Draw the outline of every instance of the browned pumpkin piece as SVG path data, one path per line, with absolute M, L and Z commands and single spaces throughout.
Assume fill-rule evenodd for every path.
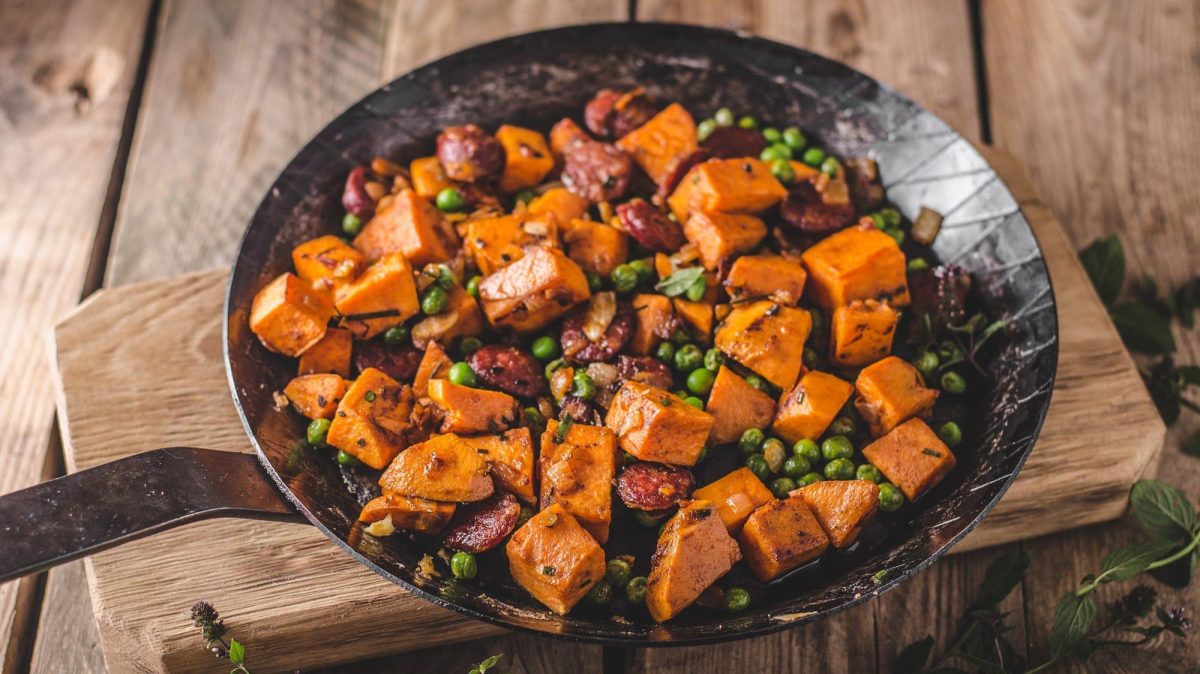
M 743 301 L 748 299 L 769 297 L 783 304 L 795 307 L 801 299 L 807 278 L 807 274 L 799 261 L 776 255 L 746 255 L 738 258 L 732 265 L 724 282 L 725 289 L 733 301 Z
M 470 442 L 452 433 L 432 437 L 426 441 L 409 447 L 394 459 L 378 481 L 384 492 L 448 502 L 470 502 L 485 499 L 493 493 L 494 487 L 485 459 Z
M 444 169 L 436 156 L 414 159 L 410 165 L 410 173 L 413 190 L 423 199 L 433 200 L 441 190 L 455 186 L 446 174 Z
M 514 533 L 505 548 L 511 574 L 514 580 L 537 600 L 556 613 L 566 614 L 587 595 L 593 584 L 603 579 L 606 571 L 604 551 L 578 521 L 559 504 L 553 504 L 532 517 Z
M 327 434 L 326 441 L 329 446 L 343 451 L 355 457 L 368 466 L 377 470 L 385 468 L 400 452 L 407 443 L 406 439 L 383 428 L 366 418 L 351 414 L 341 415 L 336 413 Z
M 821 555 L 829 546 L 829 539 L 801 494 L 794 492 L 787 499 L 770 501 L 750 515 L 738 536 L 741 551 L 749 567 L 756 577 L 763 582 L 769 582 Z
M 413 395 L 410 387 L 397 381 L 379 369 L 369 368 L 362 371 L 351 387 L 347 390 L 338 407 L 339 416 L 358 416 L 369 420 L 393 434 L 401 434 L 409 428 L 413 402 Z
M 527 246 L 557 246 L 558 230 L 556 216 L 545 214 L 538 216 L 518 215 L 514 214 L 473 220 L 469 224 L 466 239 L 466 248 L 473 258 L 481 273 L 486 276 L 522 258 Z
M 951 451 L 922 419 L 910 419 L 862 449 L 864 457 L 881 471 L 887 479 L 901 489 L 909 500 L 913 500 L 940 482 L 956 466 L 956 459 Z
M 532 436 L 528 428 L 518 427 L 497 435 L 486 435 L 467 438 L 466 441 L 474 444 L 491 467 L 492 476 L 498 487 L 511 493 L 521 500 L 535 506 L 538 500 L 534 490 L 534 453 Z
M 456 504 L 388 493 L 371 500 L 363 508 L 357 520 L 364 523 L 374 523 L 390 517 L 393 527 L 400 530 L 413 531 L 429 535 L 436 535 L 448 524 L 456 509 Z
M 300 355 L 323 338 L 334 312 L 332 304 L 323 296 L 294 274 L 284 273 L 277 277 L 258 292 L 253 301 L 249 318 L 250 328 L 266 348 L 275 352 L 294 357 Z
M 491 324 L 499 328 L 508 328 L 518 332 L 530 332 L 541 328 L 558 318 L 573 306 L 590 298 L 590 292 L 586 277 L 578 265 L 557 249 L 535 247 L 528 249 L 521 259 L 485 278 L 479 285 L 480 298 L 484 312 Z
M 616 267 L 626 261 L 628 254 L 628 235 L 609 225 L 588 220 L 573 219 L 563 233 L 563 241 L 569 257 L 585 270 L 608 277 Z
M 821 525 L 832 545 L 838 549 L 844 549 L 854 543 L 864 527 L 876 513 L 879 489 L 875 483 L 865 480 L 830 480 L 811 484 L 793 492 L 800 494 Z
M 909 302 L 905 257 L 895 240 L 875 227 L 867 225 L 847 228 L 831 235 L 805 251 L 801 257 L 809 275 L 807 289 L 810 300 L 830 311 L 854 300 L 887 300 L 894 306 L 906 306 Z
M 667 202 L 679 222 L 687 222 L 688 216 L 693 212 L 742 213 L 758 213 L 771 207 L 787 196 L 787 191 L 760 160 L 751 158 L 738 158 L 706 161 L 693 167 L 684 177 Z
M 285 387 L 284 394 L 296 410 L 309 419 L 332 419 L 339 402 L 346 392 L 346 383 L 339 374 L 309 374 L 293 378 Z
M 428 396 L 441 409 L 443 416 L 441 431 L 467 434 L 494 433 L 507 429 L 515 423 L 517 416 L 517 402 L 512 396 L 501 392 L 472 388 L 455 384 L 446 379 L 433 379 L 428 384 Z
M 863 369 L 859 374 L 855 384 L 859 396 L 855 402 L 855 407 L 870 427 L 873 434 L 879 436 L 887 433 L 904 421 L 914 417 L 927 418 L 931 415 L 939 392 L 926 387 L 919 371 L 909 363 L 895 356 L 889 356 Z
M 548 190 L 528 204 L 528 212 L 532 215 L 542 215 L 551 213 L 555 216 L 556 222 L 562 225 L 584 217 L 590 204 L 587 200 L 562 187 L 556 187 Z
M 673 307 L 677 316 L 688 326 L 693 337 L 701 343 L 707 344 L 711 342 L 714 319 L 714 306 L 707 301 L 695 302 L 676 297 L 672 301 Z
M 775 434 L 791 443 L 804 439 L 816 440 L 823 434 L 853 393 L 853 385 L 833 375 L 816 371 L 808 371 L 800 379 L 796 386 L 782 394 L 772 428 Z
M 447 377 L 453 362 L 446 354 L 443 348 L 436 342 L 431 342 L 426 345 L 424 354 L 415 374 L 412 388 L 415 396 L 419 398 L 428 396 L 428 383 L 434 379 L 443 379 Z
M 601 544 L 607 542 L 612 515 L 612 482 L 615 477 L 617 452 L 615 436 L 609 428 L 572 423 L 560 439 L 561 426 L 551 419 L 541 437 L 539 464 L 540 502 L 543 508 L 553 504 L 560 504 Z
M 705 408 L 714 418 L 714 425 L 711 437 L 715 444 L 729 443 L 738 440 L 745 430 L 751 428 L 764 429 L 770 424 L 775 414 L 775 401 L 767 394 L 753 387 L 728 367 L 721 366 L 715 379 Z
M 362 254 L 339 237 L 334 235 L 326 235 L 303 243 L 293 249 L 292 258 L 298 276 L 306 282 L 332 290 L 352 280 L 366 268 L 366 263 Z
M 411 338 L 414 345 L 421 348 L 434 341 L 449 343 L 459 337 L 479 335 L 484 329 L 485 322 L 476 300 L 460 286 L 456 285 L 449 291 L 447 307 L 443 312 L 423 319 L 414 325 L 411 332 Z
M 369 339 L 394 326 L 399 325 L 419 311 L 419 303 L 411 266 L 404 256 L 397 253 L 383 256 L 373 264 L 354 282 L 341 287 L 337 292 L 336 306 L 342 317 L 342 326 L 350 331 L 359 339 Z
M 834 309 L 831 326 L 830 355 L 832 360 L 840 365 L 851 367 L 863 366 L 881 359 L 890 353 L 900 313 L 887 304 L 872 300 L 856 300 Z
M 328 328 L 324 337 L 318 342 L 304 352 L 299 358 L 298 371 L 299 375 L 332 373 L 349 378 L 353 346 L 353 336 L 349 330 L 338 328 Z
M 782 389 L 789 389 L 794 385 L 802 367 L 804 345 L 811 330 L 812 321 L 808 311 L 765 300 L 735 305 L 716 331 L 715 344 L 722 352 Z
M 618 446 L 641 460 L 689 467 L 695 464 L 707 441 L 714 423 L 713 416 L 688 404 L 681 398 L 662 389 L 628 379 L 613 397 L 604 424 L 616 433 Z
M 630 352 L 637 355 L 651 355 L 663 340 L 669 339 L 678 324 L 670 298 L 657 294 L 638 294 L 633 297 L 631 303 L 635 313 L 635 329 L 627 347 Z
M 543 135 L 538 131 L 504 124 L 497 130 L 495 137 L 505 151 L 505 163 L 499 186 L 502 191 L 510 193 L 539 184 L 542 180 L 554 167 L 554 159 Z
M 697 211 L 691 213 L 684 222 L 683 231 L 687 240 L 696 246 L 705 269 L 716 270 L 723 261 L 741 253 L 751 250 L 766 236 L 767 228 L 763 220 L 752 215 L 706 211 Z
M 631 156 L 648 176 L 657 184 L 662 185 L 678 163 L 699 149 L 696 127 L 691 114 L 680 104 L 672 103 L 640 127 L 628 133 L 616 142 L 617 147 Z
M 710 484 L 695 490 L 692 495 L 694 499 L 712 502 L 730 535 L 735 535 L 742 527 L 747 519 L 755 510 L 771 501 L 773 497 L 769 488 L 765 485 L 747 467 L 740 467 Z
M 439 211 L 428 201 L 409 188 L 393 196 L 391 205 L 378 211 L 353 241 L 354 246 L 365 254 L 370 262 L 390 253 L 402 253 L 413 266 L 420 267 L 428 263 L 445 261 L 452 256 L 451 251 L 458 246 L 457 238 L 452 229 L 443 225 Z
M 678 512 L 668 521 L 659 537 L 652 559 L 646 594 L 646 605 L 652 618 L 661 623 L 676 616 L 695 601 L 706 590 L 729 571 L 742 558 L 738 546 L 728 532 L 713 503 L 704 499 L 682 503 Z

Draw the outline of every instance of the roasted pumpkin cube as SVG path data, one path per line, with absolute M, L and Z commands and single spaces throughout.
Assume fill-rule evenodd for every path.
M 812 326 L 811 315 L 805 310 L 763 300 L 734 306 L 716 331 L 715 344 L 721 351 L 778 387 L 788 389 L 794 385 L 802 367 L 804 346 Z
M 359 339 L 369 339 L 396 325 L 400 325 L 420 310 L 412 269 L 404 255 L 393 253 L 382 257 L 368 268 L 357 280 L 340 288 L 337 292 L 336 306 L 342 317 L 342 326 L 349 330 Z
M 444 224 L 440 213 L 430 202 L 420 196 L 411 188 L 394 195 L 389 206 L 378 211 L 353 241 L 354 247 L 363 252 L 369 261 L 374 261 L 390 253 L 399 253 L 405 256 L 413 266 L 419 267 L 432 262 L 440 262 L 449 259 L 458 243 L 454 230 Z
M 535 515 L 513 534 L 505 547 L 510 572 L 514 580 L 537 600 L 556 613 L 566 614 L 587 595 L 593 585 L 604 578 L 606 571 L 605 552 L 576 519 L 559 504 L 554 504 Z
M 629 155 L 656 184 L 662 185 L 680 162 L 699 149 L 696 126 L 691 114 L 680 103 L 672 103 L 638 128 L 628 133 L 617 141 L 616 146 Z
M 695 212 L 741 213 L 757 213 L 768 209 L 787 196 L 787 191 L 760 160 L 752 158 L 736 158 L 706 161 L 691 168 L 668 200 L 668 204 L 679 222 L 687 222 L 689 215 Z
M 695 211 L 690 214 L 684 222 L 683 231 L 687 240 L 696 246 L 705 269 L 716 270 L 722 261 L 751 250 L 766 236 L 767 228 L 763 220 L 752 215 L 706 211 Z
M 586 276 L 578 265 L 557 249 L 533 247 L 519 260 L 487 277 L 479 285 L 479 293 L 484 312 L 491 324 L 499 328 L 508 328 L 518 332 L 531 332 L 539 329 L 561 316 L 573 306 L 590 298 L 590 292 Z
M 377 470 L 385 468 L 400 452 L 407 443 L 406 438 L 386 430 L 369 419 L 355 414 L 335 414 L 325 440 L 329 446 L 343 451 L 355 457 L 368 466 Z
M 786 499 L 772 501 L 754 511 L 745 522 L 738 536 L 741 552 L 751 570 L 760 581 L 769 582 L 821 555 L 829 547 L 829 540 L 817 519 L 801 495 L 795 492 Z
M 302 354 L 299 359 L 298 370 L 298 375 L 331 373 L 345 377 L 349 377 L 352 357 L 353 343 L 353 335 L 349 330 L 338 328 L 328 328 L 324 337 Z
M 833 375 L 817 371 L 808 371 L 800 379 L 794 388 L 787 390 L 782 394 L 772 427 L 772 432 L 791 443 L 804 439 L 816 440 L 821 437 L 853 393 L 853 385 Z
M 745 430 L 751 428 L 764 429 L 770 424 L 775 414 L 776 405 L 771 396 L 755 388 L 728 367 L 721 366 L 715 379 L 706 406 L 706 411 L 714 417 L 714 423 L 711 439 L 716 445 L 737 441 Z
M 563 233 L 563 241 L 569 257 L 583 269 L 600 275 L 607 278 L 617 266 L 625 262 L 628 255 L 628 234 L 606 224 L 582 219 L 573 219 Z
M 888 302 L 894 306 L 906 306 L 910 300 L 907 285 L 905 256 L 894 239 L 872 225 L 847 228 L 829 236 L 804 252 L 801 257 L 809 275 L 807 290 L 811 300 L 829 311 L 855 300 L 873 299 Z
M 560 504 L 601 544 L 607 542 L 612 515 L 612 482 L 615 477 L 617 452 L 615 435 L 607 428 L 573 423 L 560 438 L 560 425 L 551 419 L 541 437 L 539 464 L 540 502 L 542 509 L 552 504 Z
M 696 302 L 676 297 L 671 300 L 676 315 L 687 326 L 694 339 L 704 344 L 711 342 L 714 319 L 714 305 L 706 301 Z
M 409 428 L 413 402 L 413 396 L 410 387 L 397 381 L 379 369 L 366 367 L 346 392 L 338 407 L 339 416 L 354 415 L 367 419 L 388 431 L 395 434 L 401 434 Z
M 651 355 L 662 341 L 670 338 L 678 324 L 671 299 L 659 294 L 637 294 L 632 299 L 631 304 L 635 312 L 635 329 L 627 347 L 631 353 L 641 355 Z
M 416 158 L 410 164 L 410 174 L 412 186 L 417 195 L 426 200 L 434 200 L 439 192 L 455 185 L 450 179 L 436 156 Z
M 530 202 L 527 208 L 527 212 L 532 215 L 542 215 L 552 213 L 560 227 L 564 227 L 574 220 L 583 218 L 589 208 L 590 202 L 562 187 L 556 187 L 548 190 Z
M 257 293 L 253 301 L 249 318 L 250 328 L 268 350 L 292 357 L 298 356 L 320 341 L 325 335 L 329 320 L 333 317 L 334 309 L 327 299 L 294 274 L 284 273 L 277 277 Z
M 702 593 L 727 573 L 742 558 L 738 546 L 717 514 L 717 507 L 712 501 L 694 500 L 682 504 L 678 512 L 668 521 L 659 537 L 652 560 L 646 591 L 646 605 L 652 618 L 658 622 L 664 622 L 676 616 L 700 597 Z
M 467 438 L 467 442 L 474 444 L 491 467 L 491 474 L 497 486 L 511 493 L 521 500 L 535 506 L 538 498 L 534 491 L 534 453 L 532 436 L 528 428 L 518 427 L 497 435 L 486 435 Z
M 830 347 L 830 358 L 840 365 L 851 367 L 863 366 L 881 359 L 890 353 L 900 314 L 887 304 L 872 300 L 856 300 L 833 311 Z
M 309 419 L 332 418 L 340 401 L 345 394 L 347 389 L 345 380 L 338 374 L 309 374 L 293 378 L 285 387 L 284 394 L 296 410 Z
M 393 460 L 378 481 L 384 492 L 448 502 L 470 502 L 485 499 L 493 493 L 494 487 L 486 461 L 473 444 L 452 433 L 432 437 L 424 442 L 408 447 Z
M 956 458 L 952 452 L 931 428 L 922 419 L 909 419 L 862 449 L 865 458 L 879 469 L 887 479 L 901 489 L 909 500 L 913 500 L 939 483 L 956 466 Z
M 931 415 L 939 392 L 926 387 L 919 371 L 909 363 L 895 356 L 889 356 L 863 369 L 859 374 L 855 384 L 858 395 L 854 405 L 876 436 L 885 434 L 906 420 L 914 417 L 927 418 Z
M 745 467 L 740 467 L 717 480 L 694 491 L 692 495 L 694 499 L 712 502 L 728 532 L 734 536 L 742 527 L 747 519 L 755 510 L 771 501 L 773 497 L 769 488 L 751 471 Z
M 441 409 L 443 416 L 441 431 L 467 434 L 482 433 L 495 433 L 511 427 L 517 419 L 517 402 L 512 396 L 501 392 L 472 388 L 455 384 L 446 379 L 434 379 L 428 382 L 428 396 Z
M 738 258 L 732 265 L 724 282 L 724 288 L 734 302 L 768 297 L 780 303 L 790 306 L 796 306 L 802 297 L 807 275 L 800 261 L 777 255 L 746 255 Z
M 445 528 L 451 519 L 456 509 L 456 504 L 388 493 L 371 500 L 363 508 L 357 520 L 364 523 L 373 523 L 390 517 L 393 527 L 400 530 L 414 531 L 428 535 L 435 535 Z
M 436 342 L 429 342 L 426 346 L 422 359 L 419 364 L 413 382 L 413 392 L 416 397 L 421 398 L 428 396 L 428 384 L 432 379 L 446 379 L 453 362 L 446 354 L 443 348 Z
M 833 546 L 838 549 L 846 548 L 854 543 L 864 527 L 871 519 L 877 510 L 879 489 L 875 483 L 865 480 L 830 480 L 811 484 L 797 490 L 818 520 Z
M 476 300 L 463 287 L 455 285 L 449 292 L 447 307 L 443 312 L 424 318 L 412 327 L 411 338 L 414 345 L 421 348 L 434 341 L 448 343 L 459 337 L 479 335 L 484 330 L 485 322 Z
M 293 249 L 292 258 L 298 276 L 306 282 L 330 290 L 334 289 L 356 278 L 367 266 L 362 254 L 339 237 L 334 235 L 326 235 L 306 242 Z
M 505 163 L 499 186 L 502 191 L 511 193 L 539 184 L 542 180 L 554 167 L 554 159 L 543 135 L 538 131 L 510 125 L 503 125 L 496 131 L 495 138 L 505 150 Z
M 689 467 L 695 464 L 705 446 L 714 423 L 713 416 L 688 404 L 681 398 L 664 390 L 637 381 L 627 380 L 612 399 L 605 420 L 605 425 L 616 433 L 619 447 L 641 460 Z
M 470 221 L 468 226 L 467 247 L 481 273 L 488 275 L 522 258 L 527 246 L 558 246 L 558 228 L 556 216 L 545 214 L 536 216 L 525 214 L 514 214 Z

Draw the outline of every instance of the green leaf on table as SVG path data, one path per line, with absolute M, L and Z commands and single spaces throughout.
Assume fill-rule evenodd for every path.
M 1200 366 L 1192 365 L 1186 365 L 1178 368 L 1183 385 L 1186 386 L 1200 385 Z
M 927 636 L 926 638 L 910 644 L 902 650 L 892 662 L 892 671 L 896 674 L 918 674 L 923 672 L 934 645 L 934 640 L 932 636 Z
M 1178 320 L 1186 327 L 1190 329 L 1195 326 L 1194 313 L 1200 309 L 1200 275 L 1190 280 L 1170 294 L 1167 301 L 1173 309 Z
M 1125 302 L 1111 306 L 1110 315 L 1126 347 L 1132 351 L 1149 354 L 1162 354 L 1175 352 L 1176 346 L 1168 320 L 1149 306 L 1135 302 Z
M 1192 456 L 1200 458 L 1200 431 L 1197 431 L 1184 441 L 1181 448 L 1184 453 Z
M 1104 558 L 1101 569 L 1103 578 L 1101 582 L 1118 582 L 1128 580 L 1144 572 L 1150 564 L 1166 557 L 1179 545 L 1175 542 L 1166 540 L 1160 540 L 1136 544 L 1113 551 Z
M 229 658 L 233 664 L 242 665 L 245 661 L 245 648 L 243 644 L 235 639 L 230 639 Z
M 1145 530 L 1156 538 L 1177 543 L 1189 539 L 1197 529 L 1198 521 L 1196 509 L 1180 491 L 1171 485 L 1155 480 L 1138 480 L 1131 488 L 1130 501 L 1133 512 Z
M 1125 258 L 1122 243 L 1117 235 L 1113 234 L 1106 237 L 1099 238 L 1079 253 L 1079 258 L 1093 285 L 1105 305 L 1111 305 L 1119 294 L 1123 284 L 1125 275 Z
M 1148 371 L 1138 369 L 1139 373 L 1164 423 L 1169 426 L 1175 423 L 1179 417 L 1181 410 L 1181 393 L 1176 371 L 1169 357 L 1164 357 L 1162 361 L 1154 366 Z
M 1090 594 L 1078 595 L 1073 590 L 1064 595 L 1056 607 L 1054 615 L 1051 636 L 1051 657 L 1057 660 L 1080 652 L 1086 647 L 1087 636 L 1097 613 L 1097 608 L 1094 600 Z
M 704 275 L 704 269 L 700 267 L 687 267 L 679 270 L 671 274 L 655 285 L 655 290 L 668 297 L 675 297 L 683 294 Z
M 999 604 L 1016 586 L 1021 580 L 1030 563 L 1030 557 L 1027 551 L 1017 550 L 1011 553 L 1000 556 L 989 565 L 973 606 L 978 607 L 993 606 Z

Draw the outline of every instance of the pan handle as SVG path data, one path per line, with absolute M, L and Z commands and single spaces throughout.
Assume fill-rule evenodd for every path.
M 255 455 L 194 448 L 176 447 L 149 451 L 68 475 L 0 497 L 0 584 L 162 530 L 201 519 L 223 517 L 302 521 L 294 509 L 263 470 Z

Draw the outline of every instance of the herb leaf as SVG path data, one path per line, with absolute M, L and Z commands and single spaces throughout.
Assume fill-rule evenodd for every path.
M 892 671 L 896 674 L 918 674 L 923 672 L 933 648 L 934 640 L 931 635 L 921 640 L 910 644 L 902 650 L 892 662 Z
M 1157 480 L 1140 480 L 1131 487 L 1130 499 L 1132 510 L 1144 529 L 1154 537 L 1178 544 L 1182 539 L 1191 537 L 1198 527 L 1198 518 L 1195 508 L 1178 489 Z
M 1079 254 L 1080 261 L 1102 301 L 1107 307 L 1115 301 L 1122 287 L 1125 275 L 1125 257 L 1122 244 L 1116 233 L 1108 236 L 1097 239 Z
M 1176 344 L 1171 333 L 1168 319 L 1147 305 L 1135 302 L 1124 302 L 1111 307 L 1110 315 L 1126 347 L 1132 351 L 1149 354 L 1162 354 L 1171 353 L 1176 350 Z
M 560 444 L 564 441 L 570 429 L 574 424 L 574 419 L 568 414 L 559 423 L 555 435 L 555 443 Z
M 240 665 L 244 664 L 245 658 L 245 648 L 243 644 L 235 639 L 230 639 L 229 658 L 232 663 L 236 665 Z
M 1200 276 L 1193 278 L 1168 296 L 1168 304 L 1173 308 L 1178 319 L 1184 326 L 1190 329 L 1195 326 L 1194 314 L 1200 307 Z
M 1079 652 L 1084 647 L 1086 638 L 1097 613 L 1097 609 L 1094 599 L 1090 594 L 1078 595 L 1073 590 L 1062 597 L 1055 610 L 1050 641 L 1052 658 L 1057 660 Z
M 1147 570 L 1150 564 L 1169 555 L 1178 544 L 1172 541 L 1159 540 L 1136 544 L 1113 551 L 1104 558 L 1101 569 L 1102 582 L 1116 582 L 1128 580 Z
M 995 559 L 989 566 L 979 591 L 979 595 L 972 605 L 977 608 L 989 607 L 999 604 L 1020 582 L 1030 562 L 1029 553 L 1023 550 L 1018 550 Z
M 684 294 L 698 279 L 703 278 L 704 271 L 703 267 L 688 267 L 674 272 L 655 285 L 655 290 L 668 297 L 674 297 Z

